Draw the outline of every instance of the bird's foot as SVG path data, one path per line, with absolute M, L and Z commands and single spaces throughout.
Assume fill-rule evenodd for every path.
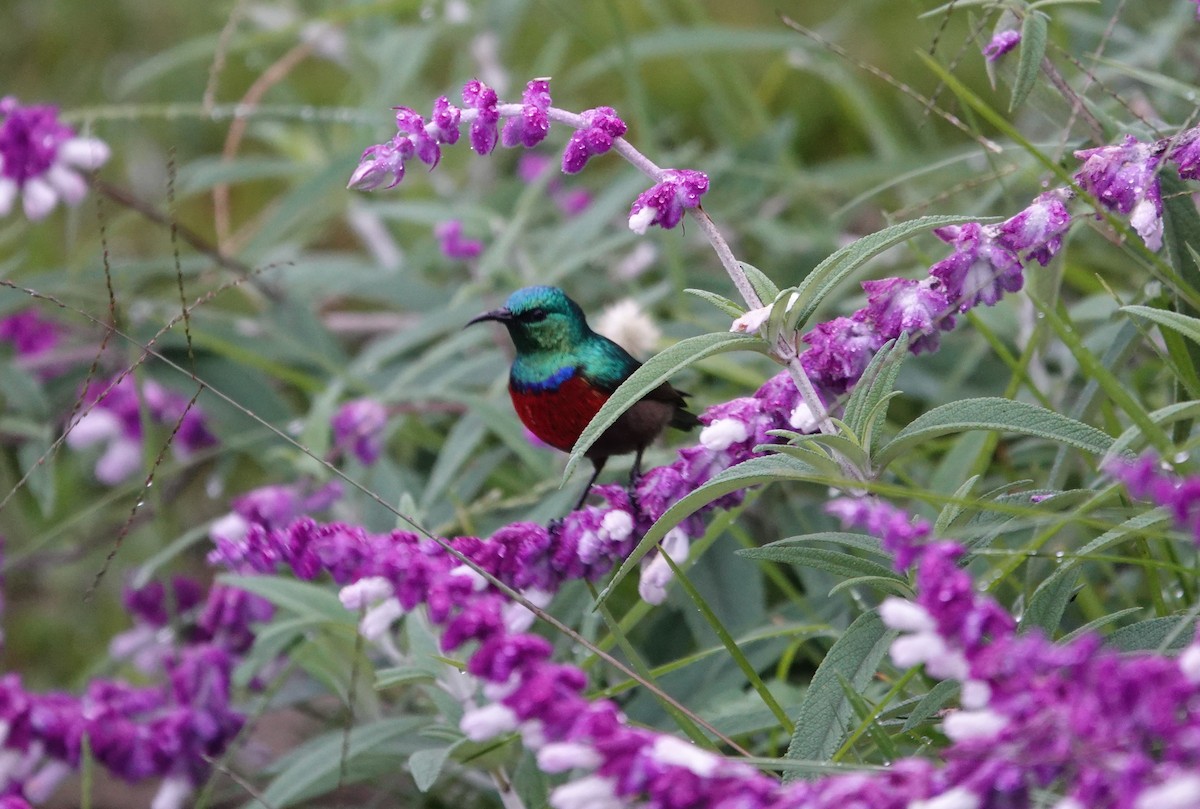
M 641 512 L 637 489 L 637 481 L 631 480 L 626 490 L 630 505 L 631 512 L 636 518 Z

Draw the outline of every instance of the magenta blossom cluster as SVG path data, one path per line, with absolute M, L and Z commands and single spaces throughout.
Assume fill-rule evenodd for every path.
M 988 62 L 994 62 L 1017 47 L 1021 40 L 1021 32 L 1015 29 L 1007 29 L 996 33 L 983 50 L 983 54 Z
M 1106 467 L 1106 471 L 1125 486 L 1133 497 L 1150 500 L 1159 506 L 1165 507 L 1179 526 L 1190 533 L 1200 546 L 1200 476 L 1181 477 L 1168 470 L 1160 460 L 1151 454 L 1147 454 L 1134 461 L 1119 459 L 1110 462 Z
M 957 793 L 959 801 L 951 805 L 971 809 L 1035 805 L 1037 795 L 1048 792 L 1060 795 L 1056 809 L 1114 808 L 1158 809 L 1200 806 L 1200 641 L 1193 642 L 1178 659 L 1156 654 L 1123 655 L 1105 646 L 1093 633 L 1056 645 L 1036 632 L 1016 633 L 1016 620 L 994 601 L 977 593 L 974 583 L 959 562 L 967 550 L 954 542 L 923 542 L 930 529 L 889 504 L 872 500 L 838 501 L 829 506 L 849 526 L 866 526 L 891 549 L 905 549 L 901 557 L 916 564 L 916 600 L 889 598 L 879 608 L 885 624 L 902 633 L 891 648 L 891 658 L 901 668 L 922 664 L 931 676 L 961 681 L 961 708 L 944 716 L 941 727 L 952 743 L 941 751 L 945 794 Z
M 11 345 L 17 364 L 35 371 L 41 379 L 50 379 L 65 370 L 66 364 L 54 356 L 55 349 L 62 343 L 66 330 L 56 321 L 44 318 L 31 308 L 0 318 L 0 341 Z
M 87 182 L 78 172 L 95 170 L 105 163 L 110 155 L 109 147 L 100 139 L 79 137 L 72 129 L 59 120 L 57 107 L 48 105 L 23 106 L 14 96 L 0 98 L 0 217 L 8 216 L 19 195 L 26 218 L 36 221 L 48 215 L 60 201 L 72 206 L 78 204 L 86 194 Z
M 132 783 L 154 777 L 163 781 L 152 805 L 158 809 L 179 809 L 210 772 L 210 762 L 222 755 L 246 719 L 231 703 L 232 670 L 253 641 L 253 625 L 269 619 L 273 608 L 261 598 L 229 587 L 217 586 L 205 593 L 201 584 L 178 578 L 168 587 L 158 581 L 125 593 L 125 601 L 136 626 L 113 640 L 111 651 L 114 661 L 132 663 L 153 684 L 135 686 L 119 680 L 94 679 L 80 697 L 66 692 L 33 693 L 25 689 L 17 673 L 0 677 L 0 795 L 39 804 L 49 799 L 64 778 L 81 764 L 85 739 L 90 756 L 117 776 Z
M 364 465 L 372 465 L 378 460 L 383 450 L 384 434 L 388 416 L 386 407 L 375 399 L 362 398 L 347 402 L 338 409 L 331 420 L 335 449 L 344 454 L 352 454 Z
M 171 391 L 152 380 L 147 380 L 139 387 L 132 375 L 126 374 L 117 379 L 89 384 L 81 398 L 84 406 L 83 413 L 69 428 L 66 437 L 66 444 L 73 449 L 82 449 L 101 443 L 104 447 L 94 469 L 97 480 L 108 485 L 114 485 L 127 479 L 141 467 L 143 462 L 143 414 L 149 423 L 162 426 L 173 431 L 172 447 L 177 458 L 186 459 L 199 450 L 216 445 L 218 439 L 208 430 L 205 414 L 184 395 Z
M 935 235 L 954 248 L 952 254 L 930 266 L 929 275 L 922 280 L 891 278 L 862 282 L 868 304 L 849 315 L 819 324 L 800 338 L 809 345 L 799 360 L 821 399 L 828 403 L 854 386 L 879 347 L 907 332 L 912 353 L 937 350 L 940 332 L 955 328 L 955 315 L 981 305 L 993 306 L 1006 294 L 1022 289 L 1025 265 L 1035 261 L 1044 267 L 1059 251 L 1073 220 L 1066 204 L 1072 193 L 1065 187 L 1045 191 L 1014 216 L 999 224 L 968 223 L 934 229 Z M 1185 130 L 1176 137 L 1145 144 L 1128 135 L 1121 144 L 1076 152 L 1084 162 L 1074 179 L 1103 207 L 1126 216 L 1150 249 L 1158 250 L 1162 243 L 1162 202 L 1157 175 L 1165 155 L 1183 179 L 1200 179 L 1200 129 Z M 733 331 L 757 331 L 768 319 L 773 303 L 735 319 Z
M 482 241 L 465 237 L 463 233 L 463 224 L 461 220 L 454 219 L 442 222 L 434 227 L 434 236 L 438 241 L 440 249 L 443 255 L 451 259 L 464 260 L 478 257 L 483 252 L 484 246 Z
M 552 121 L 575 129 L 562 153 L 561 166 L 565 175 L 581 172 L 591 158 L 613 150 L 628 128 L 613 108 L 601 106 L 576 114 L 552 107 L 548 79 L 535 79 L 527 84 L 520 104 L 501 102 L 494 89 L 473 78 L 462 89 L 462 109 L 453 105 L 445 95 L 435 101 L 430 121 L 408 107 L 396 107 L 397 134 L 387 142 L 367 147 L 347 186 L 366 191 L 397 186 L 404 177 L 407 161 L 414 157 L 433 169 L 441 159 L 440 145 L 457 143 L 463 125 L 469 125 L 469 140 L 473 149 L 482 156 L 491 153 L 498 143 L 506 147 L 533 148 L 546 138 Z M 651 224 L 670 229 L 679 224 L 684 209 L 697 207 L 710 182 L 704 173 L 691 170 L 659 169 L 639 154 L 637 164 L 655 179 L 655 185 L 639 196 L 630 208 L 629 227 L 642 235 Z M 570 207 L 577 209 L 582 203 L 573 200 Z M 500 120 L 507 120 L 502 131 L 498 128 Z M 626 143 L 627 153 L 634 150 Z

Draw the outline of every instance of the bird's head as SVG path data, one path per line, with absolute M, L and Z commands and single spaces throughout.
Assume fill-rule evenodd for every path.
M 534 286 L 520 289 L 510 295 L 503 307 L 482 314 L 469 321 L 468 325 L 490 320 L 504 323 L 519 353 L 550 351 L 569 351 L 589 336 L 591 332 L 581 308 L 559 288 L 548 286 Z

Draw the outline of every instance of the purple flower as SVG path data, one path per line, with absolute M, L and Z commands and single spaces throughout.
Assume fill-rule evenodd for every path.
M 359 165 L 348 182 L 348 188 L 369 191 L 382 187 L 389 189 L 394 187 L 402 181 L 405 171 L 405 162 L 414 152 L 412 141 L 406 137 L 395 143 L 391 142 L 369 146 L 362 154 Z M 391 182 L 383 186 L 390 176 Z
M 1061 248 L 1062 237 L 1071 225 L 1071 217 L 1062 199 L 1062 191 L 1056 189 L 1040 195 L 1026 208 L 1000 225 L 997 240 L 1003 247 L 1017 254 L 1023 254 L 1026 260 L 1035 259 L 1044 267 Z
M 942 282 L 944 291 L 951 306 L 965 312 L 981 303 L 990 306 L 999 301 L 1005 291 L 1014 292 L 1020 290 L 1023 284 L 1022 266 L 1016 254 L 1006 247 L 999 238 L 999 228 L 971 222 L 960 226 L 949 226 L 935 229 L 934 233 L 944 241 L 954 246 L 955 253 L 932 266 L 929 273 Z
M 344 453 L 351 452 L 365 465 L 372 465 L 378 460 L 383 448 L 383 431 L 387 423 L 387 408 L 376 400 L 364 398 L 347 402 L 341 406 L 332 418 L 332 425 L 335 448 Z
M 667 169 L 660 174 L 659 182 L 640 195 L 632 205 L 628 221 L 630 229 L 639 234 L 644 234 L 650 225 L 657 225 L 666 229 L 674 228 L 681 221 L 684 209 L 699 207 L 700 197 L 708 190 L 709 180 L 706 174 L 700 171 Z
M 1166 507 L 1180 526 L 1191 534 L 1196 544 L 1200 545 L 1200 476 L 1185 477 L 1181 478 L 1168 471 L 1154 455 L 1147 454 L 1134 461 L 1123 459 L 1112 460 L 1104 470 L 1124 484 L 1132 497 L 1152 500 L 1157 505 Z
M 842 317 L 820 324 L 801 338 L 811 346 L 800 357 L 801 364 L 811 380 L 821 388 L 836 394 L 844 393 L 857 382 L 874 354 L 884 342 L 864 313 L 859 311 L 853 318 Z
M 433 111 L 429 127 L 433 128 L 433 133 L 439 143 L 456 144 L 460 137 L 460 130 L 461 110 L 449 102 L 448 97 L 443 95 L 436 99 L 433 106 Z
M 1096 197 L 1100 204 L 1119 213 L 1130 216 L 1130 224 L 1141 237 L 1149 249 L 1156 251 L 1162 246 L 1162 200 L 1156 172 L 1162 156 L 1162 147 L 1157 144 L 1143 144 L 1128 134 L 1121 145 L 1107 146 L 1075 152 L 1075 156 L 1085 161 L 1075 178 L 1084 190 Z
M 33 357 L 49 351 L 58 345 L 62 336 L 62 329 L 55 321 L 44 319 L 33 309 L 27 309 L 0 319 L 0 340 L 10 342 L 19 357 Z
M 550 124 L 547 112 L 551 103 L 549 88 L 549 79 L 536 79 L 529 82 L 522 96 L 523 107 L 520 116 L 509 118 L 502 131 L 502 145 L 510 148 L 520 144 L 528 148 L 532 148 L 542 141 L 548 133 Z
M 570 175 L 581 171 L 591 157 L 605 153 L 611 149 L 615 139 L 625 134 L 627 127 L 612 107 L 602 106 L 580 113 L 584 126 L 574 132 L 569 140 L 562 157 L 562 171 Z
M 1015 48 L 1021 42 L 1021 33 L 1013 28 L 996 33 L 988 44 L 983 50 L 983 54 L 988 62 L 994 62 Z
M 439 163 L 441 154 L 437 141 L 428 131 L 423 117 L 414 110 L 407 107 L 395 107 L 395 119 L 398 132 L 396 138 L 407 138 L 412 144 L 413 154 L 432 169 Z
M 1182 132 L 1175 139 L 1168 155 L 1169 159 L 1177 163 L 1179 175 L 1182 179 L 1200 179 L 1200 126 Z
M 901 278 L 889 278 L 881 280 L 861 282 L 869 303 L 863 312 L 882 341 L 892 340 L 906 332 L 911 336 L 910 349 L 914 354 L 938 349 L 939 331 L 953 328 L 955 321 L 942 285 L 937 279 L 927 278 L 920 281 Z
M 481 155 L 489 154 L 495 147 L 498 140 L 497 125 L 500 115 L 497 109 L 498 99 L 496 91 L 474 78 L 465 84 L 462 91 L 462 98 L 465 107 L 477 110 L 477 114 L 470 127 L 470 140 L 472 149 Z
M 126 375 L 116 381 L 92 383 L 81 398 L 87 407 L 66 435 L 66 444 L 73 449 L 81 449 L 101 443 L 106 446 L 95 467 L 95 475 L 103 484 L 114 485 L 126 479 L 140 468 L 142 461 L 142 411 L 144 407 L 150 422 L 174 431 L 172 446 L 176 456 L 185 459 L 196 451 L 216 444 L 217 440 L 207 428 L 204 413 L 187 397 L 170 391 L 152 380 L 147 380 L 139 391 L 132 376 Z
M 108 146 L 98 139 L 77 137 L 72 129 L 59 121 L 57 106 L 21 106 L 13 96 L 0 99 L 0 217 L 8 215 L 19 193 L 26 218 L 34 221 L 42 219 L 51 212 L 60 199 L 70 206 L 78 204 L 86 193 L 86 180 L 77 172 L 95 170 L 105 163 L 111 154 Z
M 434 235 L 438 240 L 441 251 L 446 258 L 457 259 L 469 259 L 478 257 L 484 249 L 484 245 L 482 241 L 464 238 L 463 233 L 463 225 L 461 220 L 454 219 L 439 223 L 434 229 Z

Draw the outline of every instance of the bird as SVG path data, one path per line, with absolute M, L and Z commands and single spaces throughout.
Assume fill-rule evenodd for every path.
M 476 316 L 463 327 L 492 320 L 505 326 L 517 351 L 510 370 L 508 387 L 513 406 L 524 425 L 542 442 L 568 453 L 590 421 L 620 385 L 642 364 L 622 347 L 589 327 L 583 309 L 560 288 L 552 286 L 529 286 L 513 292 L 502 307 Z M 644 450 L 669 426 L 686 431 L 700 424 L 697 416 L 687 409 L 686 395 L 665 381 L 627 409 L 584 453 L 593 462 L 593 474 L 573 510 L 581 508 L 610 456 L 636 453 L 630 477 L 630 493 L 635 501 Z

